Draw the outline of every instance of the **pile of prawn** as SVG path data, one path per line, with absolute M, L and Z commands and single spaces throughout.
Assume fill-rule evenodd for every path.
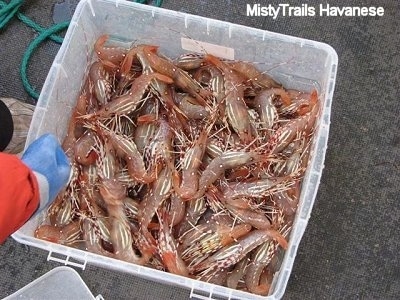
M 189 53 L 172 60 L 163 56 L 156 45 L 138 45 L 127 48 L 112 45 L 104 34 L 94 44 L 97 59 L 90 64 L 86 78 L 71 117 L 63 147 L 72 163 L 73 177 L 48 210 L 45 221 L 36 229 L 35 236 L 45 240 L 79 248 L 101 255 L 261 295 L 267 295 L 274 274 L 279 268 L 279 253 L 288 248 L 288 241 L 299 199 L 302 179 L 309 160 L 311 142 L 320 105 L 316 91 L 309 93 L 287 89 L 250 63 L 224 60 L 209 54 L 202 55 Z

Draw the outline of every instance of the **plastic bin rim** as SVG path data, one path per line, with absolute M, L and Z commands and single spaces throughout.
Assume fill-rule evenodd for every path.
M 250 29 L 254 32 L 258 32 L 263 34 L 272 38 L 282 38 L 289 39 L 288 43 L 289 42 L 311 45 L 322 50 L 326 51 L 332 59 L 333 64 L 338 64 L 338 56 L 336 50 L 332 46 L 327 43 L 305 38 L 284 34 L 262 29 L 239 24 L 207 17 L 197 15 L 189 13 L 177 11 L 172 10 L 161 7 L 151 6 L 139 3 L 122 0 L 80 0 L 76 8 L 76 12 L 79 12 L 83 9 L 84 5 L 89 4 L 92 8 L 92 2 L 95 1 L 113 4 L 117 7 L 121 4 L 123 5 L 140 8 L 142 10 L 146 10 L 152 12 L 159 12 L 163 14 L 167 13 L 181 17 L 189 17 L 195 19 L 201 20 L 204 22 L 214 22 L 227 25 L 230 27 L 234 27 L 242 29 Z M 70 26 L 78 17 L 79 13 L 73 16 Z

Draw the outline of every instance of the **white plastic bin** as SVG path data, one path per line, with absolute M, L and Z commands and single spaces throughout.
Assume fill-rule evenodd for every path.
M 57 135 L 62 141 L 66 133 L 67 124 L 82 84 L 88 63 L 92 58 L 93 45 L 98 37 L 105 33 L 122 42 L 150 43 L 161 46 L 159 51 L 169 57 L 175 57 L 189 51 L 204 49 L 210 53 L 220 56 L 254 62 L 262 62 L 256 67 L 269 73 L 286 87 L 309 91 L 316 87 L 323 104 L 316 133 L 313 143 L 311 160 L 303 181 L 303 187 L 294 226 L 290 235 L 289 247 L 284 256 L 280 270 L 275 276 L 269 296 L 264 297 L 211 284 L 104 257 L 73 248 L 50 243 L 33 237 L 33 232 L 43 218 L 42 215 L 35 216 L 12 236 L 19 242 L 49 251 L 49 257 L 70 264 L 84 266 L 88 263 L 99 265 L 119 271 L 123 271 L 160 282 L 182 286 L 191 289 L 191 295 L 200 295 L 212 298 L 214 294 L 219 297 L 234 299 L 277 299 L 283 296 L 290 275 L 297 250 L 311 213 L 321 176 L 328 139 L 332 98 L 335 82 L 338 59 L 335 50 L 328 45 L 317 42 L 177 12 L 123 1 L 107 0 L 84 0 L 79 3 L 72 20 L 64 41 L 55 59 L 42 90 L 33 118 L 28 138 L 27 145 L 40 135 L 47 132 Z

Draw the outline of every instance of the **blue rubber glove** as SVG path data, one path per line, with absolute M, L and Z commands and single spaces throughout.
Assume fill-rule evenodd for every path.
M 40 191 L 40 203 L 39 210 L 44 207 L 50 202 L 53 201 L 62 188 L 68 181 L 70 174 L 70 163 L 67 157 L 54 135 L 50 134 L 44 134 L 36 140 L 27 148 L 22 157 L 22 161 L 33 171 L 37 179 Z

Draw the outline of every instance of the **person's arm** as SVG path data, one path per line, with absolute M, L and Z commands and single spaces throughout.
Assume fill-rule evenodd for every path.
M 0 243 L 3 243 L 6 238 L 15 231 L 19 229 L 36 211 L 39 211 L 48 205 L 54 199 L 61 189 L 67 182 L 70 174 L 70 168 L 69 161 L 55 137 L 47 133 L 34 141 L 27 149 L 20 160 L 17 156 L 0 153 Z
M 35 212 L 39 205 L 39 187 L 33 172 L 16 156 L 8 154 L 0 153 L 0 243 L 3 243 L 6 238 L 24 224 L 31 216 Z

